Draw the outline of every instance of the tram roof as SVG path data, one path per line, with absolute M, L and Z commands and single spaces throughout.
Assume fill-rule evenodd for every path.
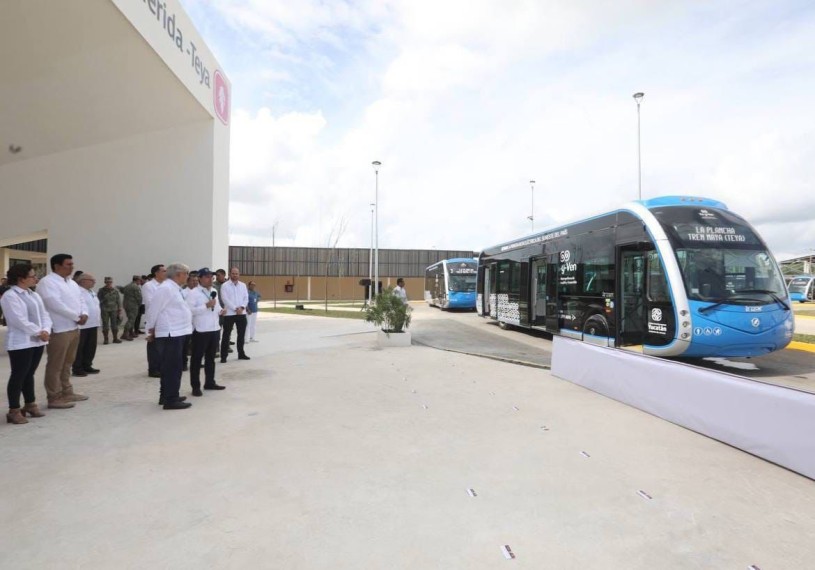
M 669 206 L 680 206 L 703 207 L 728 210 L 727 205 L 720 201 L 702 197 L 674 195 L 676 196 L 664 196 L 641 200 L 632 201 L 618 209 L 591 216 L 549 228 L 540 232 L 528 235 L 492 246 L 483 248 L 482 254 L 492 255 L 501 251 L 507 246 L 515 246 L 527 242 L 531 244 L 550 233 L 584 222 L 627 209 L 628 205 L 638 204 L 650 209 Z

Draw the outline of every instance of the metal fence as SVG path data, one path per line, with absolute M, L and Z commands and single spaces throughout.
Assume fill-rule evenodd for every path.
M 301 276 L 367 277 L 369 273 L 369 249 L 357 248 L 317 248 L 229 246 L 229 267 L 237 267 L 243 275 L 262 276 L 266 275 Z M 467 257 L 476 257 L 479 252 L 469 251 L 439 250 L 413 250 L 379 249 L 379 272 L 380 276 L 403 277 L 423 277 L 426 267 L 443 259 Z

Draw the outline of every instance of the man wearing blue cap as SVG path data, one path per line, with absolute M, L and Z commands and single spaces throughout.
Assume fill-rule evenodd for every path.
M 204 358 L 204 365 L 205 379 L 203 389 L 208 390 L 224 390 L 224 386 L 218 385 L 215 381 L 215 355 L 218 348 L 220 328 L 219 323 L 219 317 L 225 314 L 227 310 L 220 307 L 216 290 L 212 287 L 213 273 L 208 267 L 198 270 L 198 286 L 191 289 L 186 297 L 186 301 L 192 314 L 193 327 L 192 340 L 192 355 L 189 368 L 192 391 L 192 395 L 198 397 L 202 396 L 200 377 L 201 362 Z

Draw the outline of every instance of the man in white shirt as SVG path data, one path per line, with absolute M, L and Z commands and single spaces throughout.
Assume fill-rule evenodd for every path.
M 92 289 L 96 282 L 95 277 L 89 273 L 84 273 L 76 280 L 80 286 L 88 308 L 88 319 L 80 328 L 80 337 L 76 357 L 72 367 L 74 376 L 84 377 L 90 374 L 98 374 L 100 370 L 93 368 L 92 364 L 96 354 L 97 346 L 98 329 L 101 324 L 101 308 L 99 299 Z
M 198 271 L 199 286 L 190 290 L 186 298 L 187 303 L 191 310 L 193 322 L 192 345 L 192 354 L 190 366 L 190 380 L 193 396 L 202 396 L 200 381 L 201 362 L 204 358 L 204 365 L 205 379 L 203 389 L 208 390 L 224 390 L 224 386 L 218 385 L 215 381 L 215 356 L 218 346 L 220 329 L 219 322 L 219 317 L 225 314 L 227 310 L 220 307 L 217 293 L 213 287 L 213 274 L 210 269 L 205 267 Z
M 408 300 L 405 288 L 405 283 L 403 278 L 397 278 L 397 285 L 394 290 L 394 294 L 401 300 L 404 305 L 408 305 Z
M 179 395 L 182 372 L 184 340 L 192 333 L 192 313 L 183 297 L 181 287 L 185 282 L 189 273 L 188 266 L 175 262 L 166 268 L 166 280 L 156 289 L 147 306 L 146 317 L 147 340 L 149 344 L 154 344 L 156 351 L 160 358 L 160 394 L 159 403 L 166 410 L 185 409 L 192 405 Z
M 145 283 L 142 288 L 142 302 L 145 307 L 145 315 L 149 310 L 150 304 L 158 288 L 166 280 L 167 274 L 164 264 L 159 264 L 151 267 L 151 274 L 153 278 Z M 160 358 L 156 350 L 157 345 L 154 343 L 147 343 L 147 351 L 148 373 L 149 377 L 154 378 L 161 378 L 161 363 Z
M 49 259 L 52 271 L 37 284 L 37 292 L 41 297 L 52 322 L 52 332 L 47 349 L 48 356 L 45 373 L 45 385 L 49 408 L 63 409 L 75 407 L 73 402 L 87 400 L 88 397 L 74 392 L 70 379 L 72 365 L 75 359 L 80 337 L 79 326 L 85 324 L 88 319 L 88 310 L 86 301 L 78 284 L 72 278 L 74 265 L 72 256 L 68 254 L 56 254 Z
M 237 327 L 237 348 L 239 361 L 251 359 L 245 354 L 244 347 L 245 334 L 247 325 L 246 308 L 248 304 L 248 290 L 245 284 L 239 280 L 240 274 L 238 268 L 234 267 L 230 271 L 230 280 L 223 283 L 220 289 L 220 298 L 226 311 L 223 321 L 223 333 L 220 350 L 221 363 L 225 363 L 227 359 L 231 334 L 233 327 Z

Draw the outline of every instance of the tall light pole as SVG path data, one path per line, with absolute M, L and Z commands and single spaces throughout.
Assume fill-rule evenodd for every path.
M 273 276 L 273 290 L 274 308 L 276 309 L 277 292 L 276 287 L 276 255 L 275 238 L 276 228 L 279 223 L 275 222 L 272 229 L 272 236 L 273 258 L 272 264 Z
M 375 249 L 374 272 L 374 290 L 378 296 L 379 290 L 378 291 L 379 274 L 379 258 L 378 235 L 378 209 L 379 205 L 378 196 L 378 174 L 381 163 L 380 161 L 373 161 L 372 165 L 375 171 Z
M 374 213 L 375 203 L 370 203 L 371 211 L 371 229 L 369 259 L 369 277 L 368 298 L 367 300 L 369 307 L 373 297 L 373 290 L 372 286 L 373 282 L 373 257 L 374 235 Z
M 534 234 L 534 190 L 535 180 L 530 180 L 531 194 L 531 214 L 527 218 L 531 223 L 531 230 Z
M 640 104 L 644 96 L 644 92 L 638 92 L 633 95 L 637 105 L 637 115 L 638 137 L 638 190 L 639 200 L 642 200 L 642 187 L 641 164 L 641 144 L 640 111 Z

